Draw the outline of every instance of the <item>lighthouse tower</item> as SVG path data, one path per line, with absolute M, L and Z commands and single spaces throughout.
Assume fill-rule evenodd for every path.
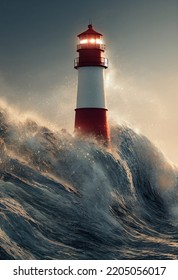
M 74 64 L 74 68 L 78 70 L 78 78 L 77 101 L 77 105 L 75 111 L 75 133 L 78 135 L 92 135 L 99 139 L 103 140 L 106 144 L 109 142 L 110 138 L 108 122 L 107 118 L 107 114 L 106 101 L 104 89 L 104 71 L 108 66 L 108 60 L 104 56 L 105 46 L 103 43 L 103 35 L 94 30 L 92 25 L 90 23 L 87 30 L 82 33 L 78 35 L 79 40 L 79 44 L 77 46 L 77 52 L 79 53 L 79 57 L 75 59 Z

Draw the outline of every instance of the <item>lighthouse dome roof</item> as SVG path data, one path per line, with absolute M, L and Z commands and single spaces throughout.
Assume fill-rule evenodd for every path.
M 81 37 L 92 34 L 92 35 L 103 36 L 100 32 L 99 34 L 95 29 L 94 31 L 92 24 L 89 24 L 88 27 L 89 28 L 85 31 L 79 34 L 78 37 Z

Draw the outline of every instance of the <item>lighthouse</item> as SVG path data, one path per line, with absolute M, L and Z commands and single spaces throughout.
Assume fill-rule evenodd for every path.
M 77 47 L 78 57 L 74 61 L 74 68 L 78 70 L 78 78 L 77 99 L 77 103 L 75 111 L 75 126 L 74 130 L 76 135 L 82 135 L 87 136 L 91 135 L 102 141 L 107 144 L 109 143 L 110 139 L 110 135 L 108 121 L 105 92 L 104 87 L 104 72 L 108 67 L 108 60 L 104 56 L 105 46 L 103 42 L 103 35 L 94 30 L 93 26 L 90 23 L 87 30 L 78 35 L 79 41 Z

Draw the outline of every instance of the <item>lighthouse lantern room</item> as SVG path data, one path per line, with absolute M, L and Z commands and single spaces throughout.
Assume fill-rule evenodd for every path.
M 74 68 L 78 70 L 78 78 L 77 101 L 77 105 L 75 111 L 75 133 L 78 135 L 94 135 L 98 139 L 104 140 L 104 142 L 108 143 L 110 138 L 109 131 L 107 116 L 106 100 L 105 96 L 104 87 L 104 71 L 108 66 L 108 60 L 104 56 L 105 46 L 103 42 L 103 35 L 94 30 L 92 25 L 90 23 L 87 30 L 82 33 L 78 35 L 79 40 L 79 44 L 77 46 L 77 52 L 79 53 L 79 57 L 75 59 L 74 64 Z

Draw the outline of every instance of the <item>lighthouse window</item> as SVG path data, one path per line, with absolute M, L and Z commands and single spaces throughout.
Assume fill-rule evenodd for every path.
M 90 39 L 84 39 L 80 41 L 80 44 L 85 44 L 89 43 L 94 44 L 103 44 L 102 40 L 100 39 L 96 39 L 92 38 Z
M 90 38 L 90 43 L 95 43 L 96 41 L 96 40 L 92 38 L 91 40 Z
M 80 41 L 81 44 L 85 44 L 89 42 L 88 41 L 87 39 L 84 39 Z
M 103 44 L 102 40 L 100 39 L 96 39 L 96 44 Z

